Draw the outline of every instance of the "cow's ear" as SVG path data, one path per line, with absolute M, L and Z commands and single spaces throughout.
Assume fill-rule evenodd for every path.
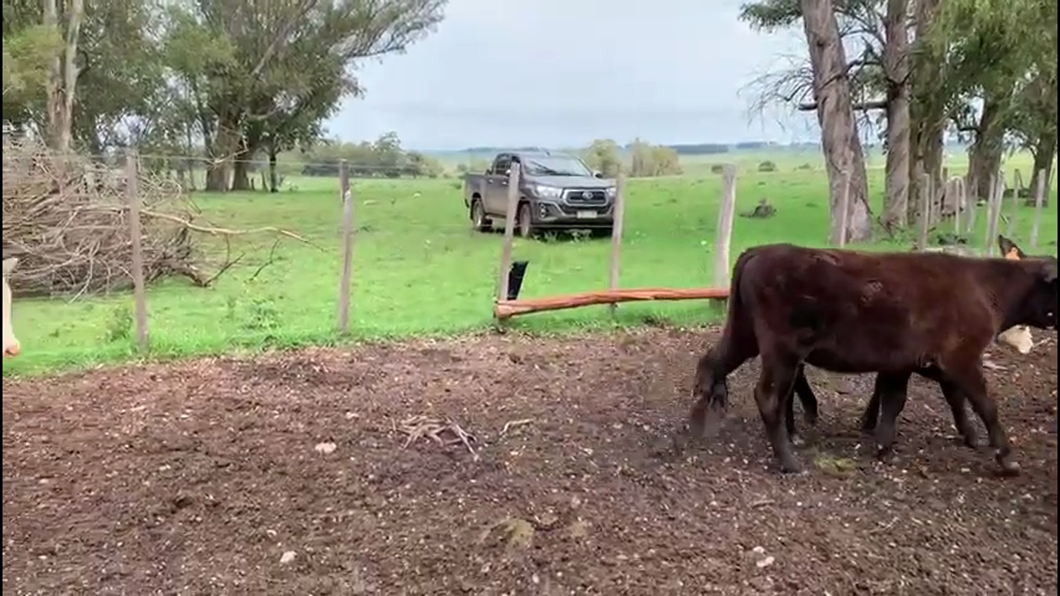
M 1004 258 L 1013 259 L 1023 259 L 1025 256 L 1021 249 L 1011 240 L 999 234 L 997 239 L 1001 254 Z
M 4 259 L 2 263 L 2 274 L 4 278 L 9 277 L 11 273 L 18 264 L 18 259 L 14 257 L 10 258 Z
M 1058 277 L 1057 266 L 1057 260 L 1054 258 L 1050 258 L 1045 261 L 1041 269 L 1041 276 L 1044 281 L 1048 283 L 1052 283 L 1056 282 Z

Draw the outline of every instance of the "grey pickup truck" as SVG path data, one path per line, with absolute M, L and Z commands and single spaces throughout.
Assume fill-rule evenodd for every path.
M 507 211 L 510 167 L 514 162 L 520 165 L 519 202 L 515 224 L 517 233 L 522 237 L 531 237 L 536 231 L 567 229 L 587 229 L 602 235 L 610 235 L 613 225 L 613 212 L 616 190 L 616 181 L 603 179 L 601 174 L 592 170 L 580 159 L 570 156 L 543 152 L 509 152 L 499 153 L 485 174 L 465 174 L 465 204 L 474 229 L 481 231 L 491 230 L 494 220 L 504 220 Z

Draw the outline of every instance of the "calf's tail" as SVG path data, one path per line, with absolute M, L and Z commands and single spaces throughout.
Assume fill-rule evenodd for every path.
M 695 392 L 711 406 L 724 408 L 727 404 L 726 376 L 748 359 L 757 355 L 757 345 L 753 332 L 753 325 L 741 291 L 745 268 L 755 255 L 756 251 L 752 248 L 740 254 L 734 266 L 727 303 L 726 323 L 720 341 L 701 358 L 697 366 Z

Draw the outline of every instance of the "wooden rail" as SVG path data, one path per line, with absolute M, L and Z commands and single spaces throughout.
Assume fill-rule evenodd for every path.
M 666 288 L 641 288 L 635 289 L 600 291 L 544 298 L 496 301 L 494 308 L 494 315 L 497 320 L 502 320 L 518 315 L 531 313 L 566 309 L 599 304 L 612 304 L 631 301 L 710 299 L 727 299 L 730 289 L 725 288 L 670 289 Z

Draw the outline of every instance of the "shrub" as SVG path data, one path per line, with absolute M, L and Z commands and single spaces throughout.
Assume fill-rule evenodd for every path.
M 777 168 L 775 163 L 769 160 L 762 162 L 758 165 L 758 172 L 776 172 Z

